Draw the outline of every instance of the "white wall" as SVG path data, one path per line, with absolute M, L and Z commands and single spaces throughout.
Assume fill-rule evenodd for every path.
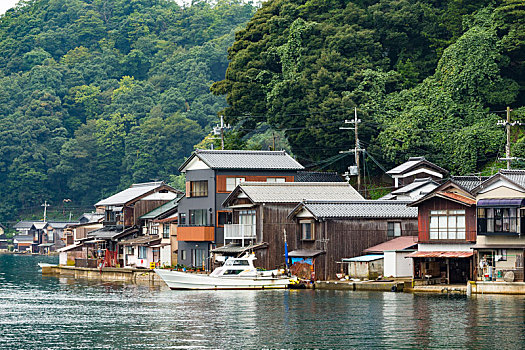
M 413 259 L 409 258 L 405 258 L 412 251 L 384 251 L 384 277 L 413 277 Z
M 59 255 L 59 265 L 63 265 L 63 266 L 67 265 L 67 252 L 60 252 Z
M 418 250 L 421 251 L 472 251 L 471 247 L 475 244 L 465 244 L 443 243 L 419 243 L 418 246 Z
M 160 262 L 161 266 L 170 266 L 172 265 L 171 256 L 171 245 L 166 245 L 168 246 L 161 247 L 160 250 Z

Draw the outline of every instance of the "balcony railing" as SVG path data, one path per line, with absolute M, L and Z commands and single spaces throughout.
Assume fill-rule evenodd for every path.
M 521 234 L 525 233 L 525 218 L 521 217 L 506 217 L 502 218 L 477 218 L 477 235 L 514 235 Z
M 252 239 L 256 238 L 256 230 L 255 225 L 247 224 L 225 224 L 224 227 L 224 239 Z

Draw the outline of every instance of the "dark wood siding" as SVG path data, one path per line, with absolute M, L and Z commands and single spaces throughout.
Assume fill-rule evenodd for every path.
M 288 248 L 289 252 L 298 249 L 323 250 L 327 253 L 317 256 L 314 261 L 314 270 L 316 278 L 320 280 L 337 278 L 335 274 L 341 272 L 342 266 L 338 263 L 342 259 L 362 255 L 363 250 L 392 238 L 387 236 L 387 222 L 401 222 L 402 236 L 416 236 L 418 232 L 417 219 L 357 219 L 321 221 L 315 223 L 315 241 L 302 241 L 299 222 L 288 219 L 288 215 L 296 204 L 268 204 L 264 206 L 258 206 L 258 212 L 257 219 L 262 225 L 258 225 L 258 236 L 262 227 L 262 241 L 268 243 L 267 248 L 256 251 L 257 261 L 257 266 L 267 269 L 283 268 L 285 264 L 284 257 L 284 230 L 286 228 Z M 264 214 L 261 213 L 260 208 L 264 208 Z
M 268 243 L 268 247 L 257 251 L 257 266 L 263 267 L 269 269 L 283 268 L 285 265 L 284 250 L 284 230 L 286 230 L 288 249 L 290 251 L 297 249 L 297 243 L 295 238 L 298 236 L 297 228 L 297 224 L 287 218 L 288 214 L 292 211 L 296 204 L 268 204 L 257 207 L 258 232 L 258 240 Z
M 134 207 L 133 214 L 133 218 L 134 225 L 140 225 L 139 218 L 141 216 L 152 211 L 153 210 L 161 206 L 169 201 L 170 200 L 141 200 L 137 202 L 136 202 Z M 126 217 L 126 221 L 127 223 L 127 219 Z
M 476 210 L 475 206 L 468 206 L 449 200 L 438 197 L 433 197 L 423 202 L 418 205 L 418 240 L 422 243 L 430 241 L 429 225 L 430 221 L 430 210 L 465 210 L 466 239 L 458 241 L 465 242 L 476 242 Z M 436 242 L 438 240 L 432 240 L 432 242 Z M 459 240 L 455 240 L 451 242 L 456 242 Z

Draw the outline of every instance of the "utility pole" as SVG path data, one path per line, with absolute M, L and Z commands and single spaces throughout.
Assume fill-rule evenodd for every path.
M 507 120 L 506 125 L 506 151 L 507 165 L 507 169 L 510 169 L 510 161 L 511 163 L 510 156 L 510 108 L 511 107 L 507 106 L 506 113 Z
M 506 132 L 505 158 L 499 158 L 499 160 L 503 160 L 507 162 L 507 169 L 511 169 L 510 168 L 511 161 L 517 160 L 521 160 L 521 158 L 511 157 L 511 134 L 510 136 L 512 126 L 520 126 L 525 124 L 519 121 L 515 121 L 511 123 L 510 118 L 510 114 L 512 110 L 510 107 L 507 107 L 506 112 L 506 120 L 499 120 L 496 125 L 505 126 Z
M 48 207 L 51 205 L 47 203 L 47 199 L 44 204 L 40 205 L 44 207 L 44 220 L 42 221 L 46 222 L 47 220 L 47 207 Z
M 220 135 L 221 139 L 221 149 L 224 150 L 224 130 L 226 129 L 230 129 L 230 125 L 229 124 L 227 125 L 224 124 L 224 118 L 221 114 L 220 119 L 220 126 L 218 123 L 213 129 L 214 136 L 215 135 Z
M 355 107 L 354 112 L 354 120 L 345 120 L 345 124 L 354 124 L 354 128 L 342 127 L 338 129 L 345 130 L 354 129 L 355 144 L 355 148 L 347 151 L 340 151 L 340 153 L 345 153 L 352 152 L 355 154 L 355 158 L 357 169 L 357 174 L 358 178 L 357 183 L 357 190 L 360 191 L 361 187 L 361 182 L 360 159 L 360 152 L 364 152 L 365 149 L 360 148 L 360 144 L 358 134 L 358 125 L 361 121 L 357 116 L 357 107 Z

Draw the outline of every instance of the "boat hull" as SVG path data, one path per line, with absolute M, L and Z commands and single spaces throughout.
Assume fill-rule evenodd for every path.
M 264 277 L 260 278 L 224 277 L 214 277 L 207 275 L 196 274 L 158 269 L 154 271 L 163 279 L 170 289 L 177 290 L 216 290 L 249 289 L 282 289 L 287 288 L 290 283 L 289 278 L 278 278 Z

